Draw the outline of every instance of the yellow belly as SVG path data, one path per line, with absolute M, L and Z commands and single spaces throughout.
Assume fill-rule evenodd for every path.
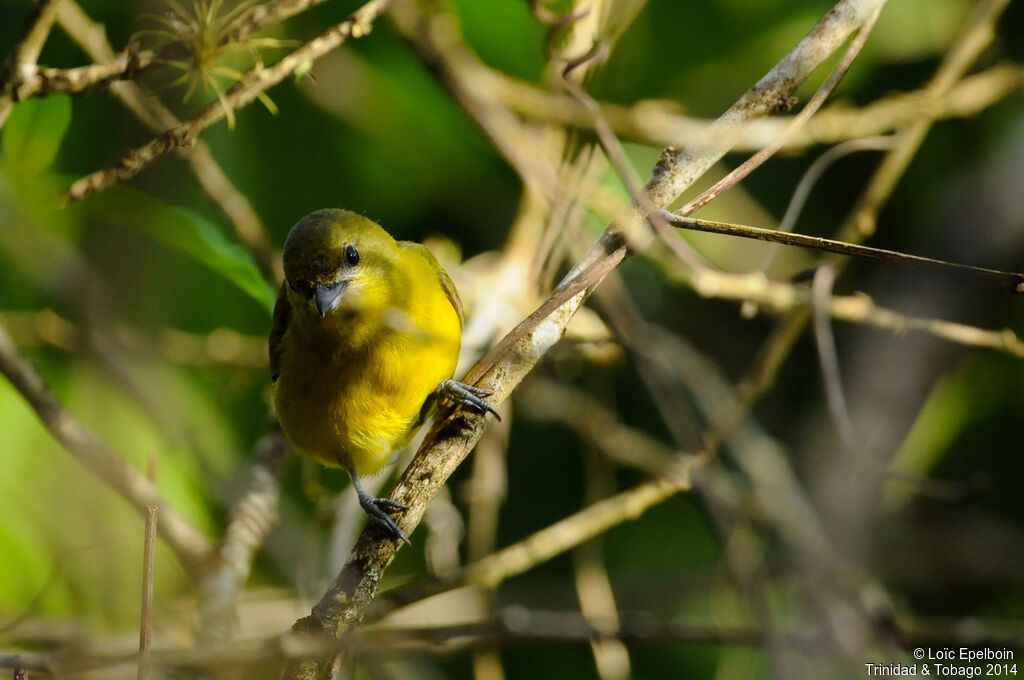
M 275 409 L 284 432 L 296 447 L 327 466 L 354 467 L 359 475 L 375 473 L 388 463 L 394 451 L 406 445 L 413 435 L 422 405 L 441 380 L 452 377 L 458 355 L 458 341 L 445 340 L 392 333 L 378 337 L 374 343 L 357 351 L 346 350 L 336 337 L 321 334 L 306 336 L 290 333 L 282 356 L 280 374 L 274 385 Z

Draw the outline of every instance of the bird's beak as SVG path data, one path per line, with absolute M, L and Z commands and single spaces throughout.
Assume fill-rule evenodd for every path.
M 319 314 L 323 318 L 338 306 L 341 300 L 343 292 L 347 285 L 348 281 L 343 281 L 330 285 L 323 285 L 319 284 L 315 286 L 312 301 Z

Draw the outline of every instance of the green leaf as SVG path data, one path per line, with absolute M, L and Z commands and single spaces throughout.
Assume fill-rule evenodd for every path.
M 188 255 L 223 276 L 259 303 L 269 314 L 273 308 L 277 293 L 264 277 L 246 249 L 226 238 L 214 223 L 191 211 L 165 203 L 139 191 L 119 184 L 73 207 L 84 211 L 84 217 L 99 220 L 125 228 L 137 230 Z
M 14 107 L 4 128 L 2 141 L 9 172 L 21 172 L 39 174 L 52 164 L 68 129 L 71 119 L 71 101 L 68 95 L 58 94 L 43 98 L 32 98 L 20 102 Z

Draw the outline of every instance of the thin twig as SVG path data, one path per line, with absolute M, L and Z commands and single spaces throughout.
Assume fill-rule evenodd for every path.
M 605 559 L 603 538 L 599 535 L 577 547 L 573 552 L 573 572 L 576 592 L 583 618 L 598 633 L 617 630 L 623 624 Z M 598 676 L 602 680 L 625 680 L 631 676 L 631 664 L 628 650 L 621 640 L 610 639 L 602 635 L 592 640 L 590 646 Z M 585 456 L 586 502 L 592 503 L 610 495 L 615 488 L 613 469 L 606 461 L 591 450 Z
M 991 330 L 939 319 L 907 316 L 894 310 L 878 306 L 867 294 L 857 293 L 849 296 L 832 296 L 829 305 L 829 313 L 836 319 L 863 324 L 901 334 L 912 331 L 925 332 L 955 343 L 1005 352 L 1015 356 L 1024 357 L 1024 341 L 1011 329 Z M 723 272 L 702 272 L 695 274 L 666 265 L 666 273 L 684 282 L 701 296 L 756 303 L 767 312 L 782 315 L 806 314 L 811 298 L 808 287 L 769 280 L 759 273 L 749 274 L 734 274 Z M 770 365 L 777 368 L 788 350 L 775 342 L 793 343 L 802 331 L 790 326 L 783 335 L 769 337 L 761 356 L 755 363 L 766 368 Z M 757 380 L 750 374 L 745 380 L 747 389 L 759 386 L 745 397 L 744 401 L 759 395 L 770 385 L 763 382 L 769 375 L 759 371 Z
M 64 194 L 65 201 L 78 201 L 114 184 L 131 178 L 168 151 L 193 145 L 201 132 L 226 116 L 229 109 L 234 110 L 244 107 L 256 99 L 259 94 L 282 81 L 300 67 L 316 60 L 351 38 L 359 38 L 369 33 L 373 22 L 388 6 L 392 0 L 370 0 L 345 20 L 268 67 L 258 65 L 245 74 L 242 80 L 228 91 L 222 101 L 212 102 L 191 119 L 163 133 L 148 143 L 129 152 L 109 168 L 97 171 L 73 183 Z
M 814 94 L 808 103 L 789 123 L 776 140 L 752 156 L 730 172 L 726 176 L 676 211 L 680 215 L 690 215 L 742 180 L 783 147 L 788 138 L 818 111 L 845 75 L 862 49 L 880 14 L 880 6 L 863 23 L 847 49 L 825 81 Z
M 860 448 L 849 413 L 843 387 L 838 355 L 830 321 L 830 305 L 837 269 L 830 263 L 826 263 L 817 269 L 812 284 L 812 314 L 814 335 L 828 408 L 834 424 L 847 453 L 853 455 L 859 455 Z
M 196 636 L 201 646 L 230 640 L 235 617 L 238 594 L 250 574 L 253 559 L 269 531 L 278 522 L 279 484 L 278 479 L 291 449 L 280 429 L 275 426 L 256 443 L 256 461 L 251 468 L 244 493 L 234 506 L 213 564 L 204 576 L 199 588 Z
M 0 129 L 4 126 L 17 99 L 17 85 L 24 73 L 33 69 L 51 30 L 60 0 L 37 0 L 27 20 L 22 34 L 5 63 L 0 76 Z
M 151 50 L 141 50 L 137 43 L 133 43 L 121 52 L 106 62 L 64 69 L 56 68 L 35 67 L 26 71 L 15 89 L 16 96 L 19 100 L 31 97 L 44 97 L 59 93 L 78 95 L 94 89 L 107 86 L 115 81 L 131 79 L 136 77 L 159 61 L 157 53 Z
M 142 514 L 152 505 L 162 508 L 163 519 L 159 526 L 159 534 L 192 576 L 197 577 L 213 549 L 212 543 L 164 500 L 155 485 L 144 476 L 121 460 L 67 412 L 48 388 L 33 366 L 18 354 L 17 349 L 4 328 L 0 325 L 0 370 L 34 410 L 55 439 L 86 468 L 98 476 Z
M 658 176 L 665 177 L 655 186 L 648 188 L 648 195 L 656 206 L 665 207 L 728 151 L 742 133 L 734 128 L 735 124 L 774 113 L 810 75 L 824 59 L 831 54 L 880 7 L 884 4 L 884 0 L 846 0 L 838 3 L 825 15 L 805 38 L 765 76 L 708 128 L 710 133 L 725 132 L 724 140 L 703 146 L 669 150 L 660 163 L 662 169 Z
M 265 227 L 247 197 L 236 188 L 216 161 L 208 145 L 200 138 L 192 148 L 177 148 L 177 153 L 188 161 L 201 187 L 218 205 L 230 221 L 241 242 L 249 250 L 268 276 L 278 285 L 284 280 L 279 255 L 275 250 Z M 58 11 L 58 21 L 71 38 L 97 63 L 113 59 L 113 49 L 107 40 L 103 26 L 91 20 L 74 0 L 63 0 Z M 180 125 L 180 121 L 156 98 L 146 95 L 136 83 L 129 81 L 111 83 L 110 91 L 154 133 L 159 134 L 170 128 Z M 260 6 L 252 10 L 254 14 L 266 6 Z
M 934 122 L 931 118 L 921 117 L 900 131 L 892 149 L 886 154 L 851 214 L 838 231 L 837 238 L 842 241 L 861 242 L 873 235 L 880 207 L 887 201 Z M 949 52 L 945 54 L 939 68 L 922 91 L 928 96 L 940 97 L 948 93 L 993 39 L 995 22 L 1009 4 L 1009 0 L 981 0 L 974 8 Z
M 893 136 L 878 136 L 851 140 L 837 145 L 829 149 L 815 160 L 801 177 L 790 199 L 782 218 L 779 222 L 778 231 L 785 232 L 793 232 L 798 218 L 812 190 L 825 171 L 840 159 L 855 152 L 871 150 L 882 151 L 891 149 L 893 144 Z M 777 245 L 768 249 L 758 269 L 766 272 L 779 250 Z
M 1009 292 L 1024 293 L 1024 273 L 1007 272 L 871 247 L 829 239 L 776 230 L 682 216 L 662 210 L 661 214 L 671 226 L 699 231 L 729 235 L 806 248 L 843 255 L 866 258 L 913 266 L 954 275 L 960 275 L 996 283 Z
M 151 673 L 149 653 L 152 641 L 152 630 L 156 533 L 157 529 L 159 507 L 150 504 L 146 509 L 145 535 L 143 557 L 143 569 L 140 623 L 139 656 L 137 676 L 138 680 L 149 680 Z
M 924 117 L 907 126 L 897 134 L 892 148 L 885 156 L 838 232 L 838 241 L 860 243 L 875 232 L 879 210 L 891 195 L 934 121 Z M 949 52 L 945 54 L 938 69 L 923 91 L 927 97 L 940 97 L 947 94 L 993 38 L 995 22 L 1008 4 L 1009 0 L 982 0 L 975 7 Z M 756 400 L 770 389 L 781 366 L 805 328 L 809 315 L 807 307 L 791 307 L 789 313 L 778 324 L 762 347 L 761 353 L 741 383 L 741 399 L 731 414 L 724 418 L 724 422 L 743 418 Z M 947 333 L 950 338 L 969 338 L 973 344 L 1003 348 L 1016 354 L 1019 341 L 1015 336 L 1007 338 L 1005 333 L 993 338 L 994 333 L 954 324 L 927 321 L 920 325 Z M 894 319 L 890 314 L 882 314 L 880 321 L 894 327 L 903 328 L 899 315 Z M 862 300 L 856 307 L 865 307 Z M 867 300 L 869 308 L 874 305 Z
M 148 70 L 180 52 L 183 47 L 176 42 L 156 49 L 141 49 L 139 43 L 133 42 L 116 55 L 112 50 L 95 64 L 65 69 L 36 67 L 34 63 L 23 71 L 13 87 L 17 99 L 46 96 L 56 93 L 80 94 L 121 81 L 134 79 Z M 232 30 L 221 36 L 218 45 L 227 45 L 241 42 L 250 35 L 326 1 L 322 0 L 279 0 L 256 6 L 235 24 Z
M 841 102 L 824 108 L 791 135 L 782 149 L 795 150 L 890 133 L 922 118 L 936 120 L 971 117 L 1024 87 L 1024 69 L 1015 63 L 997 65 L 962 79 L 950 90 L 938 96 L 919 90 L 888 95 L 858 108 Z M 658 147 L 673 144 L 679 146 L 697 145 L 738 135 L 733 151 L 755 151 L 772 144 L 789 125 L 791 117 L 779 116 L 749 120 L 714 133 L 706 130 L 713 120 L 684 116 L 676 103 L 653 100 L 644 100 L 627 105 L 603 101 L 599 103 L 601 114 L 621 138 Z M 472 87 L 482 95 L 488 95 L 529 120 L 557 123 L 573 128 L 592 129 L 594 120 L 591 112 L 572 97 L 558 91 L 549 91 L 481 64 L 466 72 Z

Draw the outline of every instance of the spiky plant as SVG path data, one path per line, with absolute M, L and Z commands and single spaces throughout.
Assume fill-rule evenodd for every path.
M 160 57 L 156 61 L 182 73 L 164 87 L 187 86 L 182 101 L 189 102 L 201 84 L 205 91 L 213 91 L 224 109 L 229 128 L 233 128 L 235 123 L 233 110 L 227 98 L 224 82 L 234 83 L 243 80 L 245 73 L 225 63 L 239 52 L 248 52 L 254 66 L 262 67 L 261 49 L 285 47 L 293 42 L 274 38 L 243 36 L 239 29 L 259 0 L 241 0 L 225 11 L 225 0 L 192 0 L 191 11 L 177 0 L 164 0 L 169 8 L 164 15 L 151 15 L 152 19 L 161 24 L 162 28 L 144 30 L 137 33 L 138 38 L 156 38 L 161 56 L 181 51 L 185 56 L 181 58 Z M 265 92 L 260 91 L 256 95 L 271 113 L 277 114 L 277 107 Z

